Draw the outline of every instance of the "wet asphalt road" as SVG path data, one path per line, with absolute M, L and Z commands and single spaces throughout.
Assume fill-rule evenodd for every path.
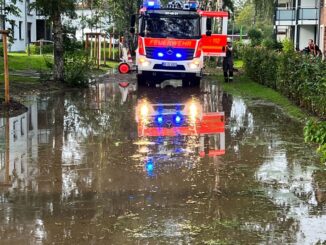
M 326 175 L 312 148 L 304 144 L 302 131 L 303 125 L 288 118 L 276 106 L 260 101 L 249 101 L 224 93 L 215 81 L 205 80 L 200 88 L 180 88 L 176 82 L 163 84 L 161 88 L 137 88 L 133 78 L 109 80 L 85 90 L 27 97 L 25 104 L 28 108 L 27 112 L 13 117 L 0 119 L 0 244 L 313 244 L 326 241 Z M 183 106 L 194 100 L 199 103 L 203 116 L 207 122 L 194 128 L 182 118 L 184 125 L 175 125 L 171 116 L 171 126 L 144 128 L 136 120 L 136 105 L 145 100 L 149 105 L 176 104 Z M 220 118 L 225 119 L 225 129 L 221 123 Z

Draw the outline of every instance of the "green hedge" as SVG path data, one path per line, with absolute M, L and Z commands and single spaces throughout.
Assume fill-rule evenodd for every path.
M 31 55 L 39 55 L 40 53 L 40 46 L 34 44 L 30 44 L 29 46 L 29 50 Z M 42 46 L 42 54 L 52 54 L 54 49 L 54 48 L 53 44 L 47 44 Z M 26 49 L 26 53 L 28 53 L 28 46 Z
M 263 85 L 276 89 L 296 103 L 300 106 L 308 110 L 320 118 L 326 118 L 326 63 L 320 59 L 295 52 L 278 52 L 260 47 L 246 47 L 243 51 L 244 68 L 248 76 L 253 80 Z
M 324 121 L 326 118 L 326 63 L 319 58 L 314 57 L 295 52 L 288 48 L 286 52 L 278 52 L 260 47 L 245 47 L 242 55 L 244 63 L 244 68 L 247 75 L 254 81 L 272 88 L 280 92 L 301 107 L 304 108 L 321 119 L 319 122 L 313 121 L 308 122 L 305 128 L 305 138 L 307 142 L 313 142 L 319 144 L 319 151 L 322 156 L 322 161 L 326 163 L 326 122 Z

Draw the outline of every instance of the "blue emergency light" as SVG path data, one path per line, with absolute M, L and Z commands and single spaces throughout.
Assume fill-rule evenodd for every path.
M 188 2 L 190 10 L 196 10 L 198 7 L 198 5 L 196 1 L 189 1 L 189 4 Z
M 187 1 L 189 2 L 185 3 L 183 8 L 186 10 L 197 10 L 198 6 L 198 5 L 197 1 Z
M 160 7 L 160 0 L 144 0 L 143 3 L 143 7 L 147 8 L 148 9 L 159 9 Z

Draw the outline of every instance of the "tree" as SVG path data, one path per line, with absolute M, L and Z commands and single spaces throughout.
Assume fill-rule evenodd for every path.
M 54 52 L 54 66 L 53 70 L 54 80 L 64 82 L 64 56 L 63 33 L 63 29 L 62 18 L 64 14 L 72 18 L 75 16 L 75 6 L 78 0 L 36 0 L 32 5 L 35 9 L 39 11 L 45 16 L 49 18 L 53 25 Z

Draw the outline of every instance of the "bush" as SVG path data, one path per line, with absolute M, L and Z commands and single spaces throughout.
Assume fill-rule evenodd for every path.
M 305 127 L 304 131 L 305 139 L 306 142 L 311 142 L 319 144 L 318 152 L 321 154 L 321 158 L 323 163 L 326 163 L 326 122 L 324 121 L 319 122 L 317 121 L 311 121 L 313 120 L 309 121 Z
M 284 39 L 282 42 L 283 50 L 282 48 L 283 52 L 288 53 L 292 53 L 296 50 L 294 50 L 294 46 L 293 42 L 289 39 Z
M 261 30 L 257 29 L 250 29 L 248 32 L 248 36 L 251 42 L 251 45 L 254 46 L 259 46 L 261 43 L 263 38 L 263 34 Z
M 31 55 L 39 55 L 40 53 L 40 46 L 35 44 L 30 44 L 26 49 L 26 53 L 28 53 L 28 47 L 29 49 L 29 51 Z M 42 54 L 53 54 L 54 47 L 53 44 L 47 44 L 42 46 Z
M 0 47 L 0 56 L 3 57 L 3 44 L 1 42 Z
M 292 51 L 279 53 L 262 47 L 245 47 L 243 54 L 244 67 L 247 74 L 250 78 L 259 83 L 273 88 L 279 91 L 302 107 L 310 111 L 319 117 L 326 118 L 326 63 L 320 59 L 305 55 Z
M 234 52 L 234 58 L 237 59 L 242 59 L 243 56 L 242 55 L 244 51 L 244 49 L 246 46 L 243 42 L 239 41 L 235 41 L 233 42 Z
M 87 57 L 87 53 L 80 51 L 78 52 L 67 52 L 65 55 L 64 77 L 65 82 L 69 85 L 75 87 L 85 87 L 87 86 L 89 82 L 89 78 L 91 77 L 90 71 L 91 71 L 92 64 Z
M 281 51 L 283 47 L 282 43 L 276 41 L 270 38 L 266 38 L 268 39 L 264 39 L 261 44 L 263 44 L 261 45 L 267 49 L 272 50 L 277 50 Z
M 277 52 L 267 50 L 266 48 L 260 47 L 252 48 L 254 47 L 245 47 L 243 50 L 243 55 L 244 67 L 246 72 L 249 77 L 260 84 L 265 85 L 269 87 L 276 88 L 276 84 L 277 74 L 275 71 L 277 70 Z

